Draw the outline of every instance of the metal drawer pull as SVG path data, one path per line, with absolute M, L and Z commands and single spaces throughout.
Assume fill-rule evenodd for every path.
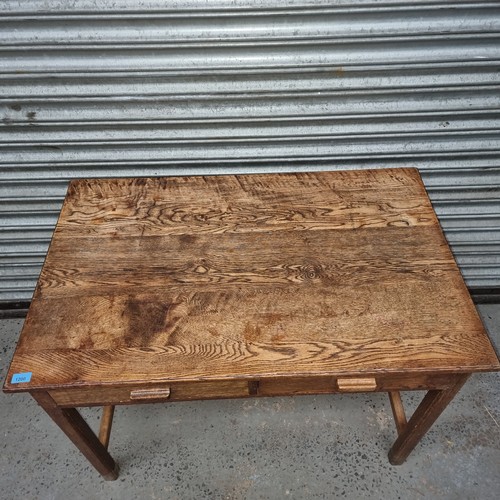
M 168 398 L 170 395 L 170 388 L 165 388 L 161 389 L 157 388 L 155 389 L 142 389 L 132 390 L 130 393 L 130 399 L 141 400 L 155 399 L 162 398 Z

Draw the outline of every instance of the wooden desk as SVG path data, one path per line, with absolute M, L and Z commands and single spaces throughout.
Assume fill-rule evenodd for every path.
M 288 174 L 72 181 L 69 189 L 4 388 L 6 392 L 28 391 L 106 479 L 116 479 L 118 470 L 107 449 L 114 405 L 199 399 L 369 391 L 388 391 L 399 435 L 388 455 L 392 464 L 402 463 L 472 372 L 500 370 L 500 364 L 475 309 L 429 201 L 416 169 L 386 169 L 382 170 Z M 420 389 L 430 391 L 407 423 L 398 391 Z M 94 405 L 105 406 L 100 435 L 96 437 L 75 408 Z

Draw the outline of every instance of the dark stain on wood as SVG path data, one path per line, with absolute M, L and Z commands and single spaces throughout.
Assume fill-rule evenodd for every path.
M 179 239 L 181 246 L 185 247 L 189 247 L 195 244 L 197 240 L 197 236 L 190 234 L 182 234 L 184 235 L 180 235 Z
M 148 346 L 160 334 L 168 330 L 170 326 L 167 321 L 170 309 L 174 308 L 175 304 L 169 304 L 130 297 L 125 304 L 125 311 L 128 321 L 128 330 L 126 334 L 126 344 L 135 347 Z
M 261 328 L 257 325 L 253 325 L 249 322 L 248 321 L 245 325 L 244 332 L 243 332 L 245 341 L 250 342 L 250 343 L 259 340 L 262 334 Z

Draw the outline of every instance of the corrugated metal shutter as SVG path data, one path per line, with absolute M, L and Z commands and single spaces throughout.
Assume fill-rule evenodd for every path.
M 500 113 L 500 10 L 498 1 L 288 0 L 118 0 L 110 3 L 91 0 L 3 0 L 1 5 L 0 56 L 1 174 L 0 197 L 0 301 L 30 299 L 69 178 L 83 177 L 189 174 L 265 171 L 418 166 L 470 287 L 500 286 Z

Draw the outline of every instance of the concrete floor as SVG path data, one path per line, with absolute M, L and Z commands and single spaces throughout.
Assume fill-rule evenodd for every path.
M 0 498 L 5 499 L 182 499 L 324 499 L 337 498 L 360 499 L 498 499 L 500 495 L 500 374 L 475 374 L 403 466 L 396 467 L 389 465 L 386 453 L 396 436 L 388 400 L 385 394 L 276 398 L 195 402 L 116 408 L 110 451 L 121 466 L 121 475 L 116 482 L 104 482 L 69 441 L 27 395 L 0 395 L 0 418 L 3 436 L 0 459 Z M 0 320 L 0 374 L 3 379 L 22 325 L 22 320 Z M 496 347 L 500 346 L 500 305 L 482 305 L 480 311 Z M 409 410 L 415 407 L 422 392 L 403 396 Z M 96 426 L 98 421 L 97 409 L 81 412 Z

